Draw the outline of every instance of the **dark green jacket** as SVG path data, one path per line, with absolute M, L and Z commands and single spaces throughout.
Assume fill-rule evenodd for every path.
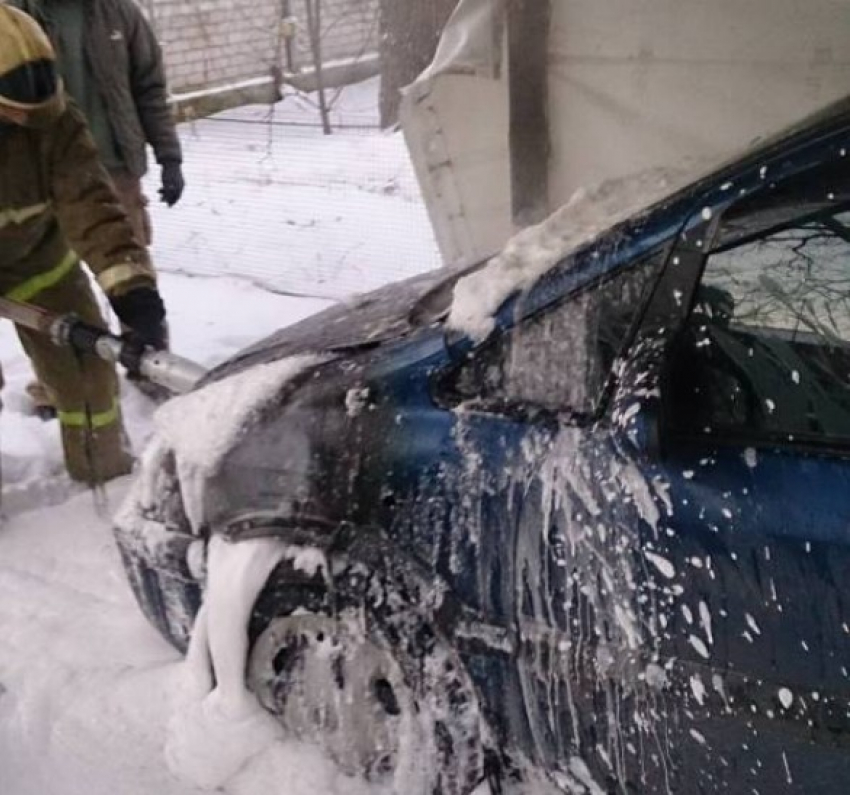
M 130 173 L 140 178 L 147 170 L 145 145 L 150 143 L 159 164 L 170 161 L 181 162 L 182 156 L 174 118 L 167 102 L 165 73 L 161 49 L 149 24 L 134 0 L 52 0 L 56 2 L 82 2 L 87 8 L 88 19 L 86 27 L 89 32 L 85 55 L 101 93 L 120 154 Z M 20 8 L 36 18 L 51 36 L 50 0 L 11 0 L 10 4 Z

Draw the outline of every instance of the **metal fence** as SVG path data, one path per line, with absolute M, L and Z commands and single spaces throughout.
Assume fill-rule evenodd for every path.
M 315 96 L 294 92 L 273 106 L 249 106 L 181 125 L 187 188 L 182 202 L 169 210 L 152 200 L 155 259 L 159 270 L 205 276 L 229 276 L 247 279 L 272 291 L 338 299 L 441 266 L 440 257 L 401 133 L 379 130 L 377 106 L 378 80 L 374 79 L 330 93 L 333 134 L 323 136 Z M 153 168 L 146 181 L 147 193 L 154 199 L 158 185 L 158 169 Z

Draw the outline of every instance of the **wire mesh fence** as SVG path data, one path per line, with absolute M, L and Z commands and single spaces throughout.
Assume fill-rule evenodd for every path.
M 169 210 L 153 202 L 154 254 L 159 270 L 205 276 L 241 277 L 275 292 L 339 299 L 441 266 L 440 256 L 401 132 L 380 131 L 377 112 L 378 80 L 374 79 L 342 89 L 332 105 L 332 135 L 322 135 L 320 118 L 313 95 L 291 92 L 273 106 L 247 106 L 181 125 L 188 190 L 180 204 Z M 158 172 L 154 168 L 146 180 L 147 192 L 153 197 L 158 186 Z

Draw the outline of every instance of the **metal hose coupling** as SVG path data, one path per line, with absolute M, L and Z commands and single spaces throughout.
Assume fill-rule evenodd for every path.
M 190 391 L 208 371 L 196 363 L 167 351 L 159 351 L 152 349 L 148 349 L 141 355 L 139 370 L 141 374 L 156 383 L 177 394 L 183 394 Z
M 70 347 L 82 353 L 89 353 L 112 363 L 120 363 L 130 371 L 135 372 L 175 394 L 183 394 L 191 390 L 208 371 L 197 363 L 166 351 L 161 351 L 138 344 L 86 323 L 73 315 L 65 315 L 55 319 L 51 325 L 49 333 L 55 344 Z

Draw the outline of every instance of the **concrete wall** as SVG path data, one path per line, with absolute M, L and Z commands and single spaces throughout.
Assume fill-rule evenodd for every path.
M 312 57 L 307 29 L 306 0 L 137 0 L 149 16 L 164 50 L 170 87 L 184 116 L 197 116 L 246 102 L 272 100 L 275 95 L 275 76 L 282 74 L 296 84 L 309 88 L 312 71 Z M 322 47 L 326 81 L 330 84 L 343 84 L 378 72 L 378 0 L 322 0 Z
M 846 0 L 693 0 L 684 13 L 681 0 L 557 0 L 553 5 L 550 59 L 551 178 L 549 199 L 552 210 L 567 200 L 577 188 L 649 168 L 699 160 L 716 161 L 735 153 L 757 137 L 773 133 L 847 93 L 850 82 L 850 21 Z

